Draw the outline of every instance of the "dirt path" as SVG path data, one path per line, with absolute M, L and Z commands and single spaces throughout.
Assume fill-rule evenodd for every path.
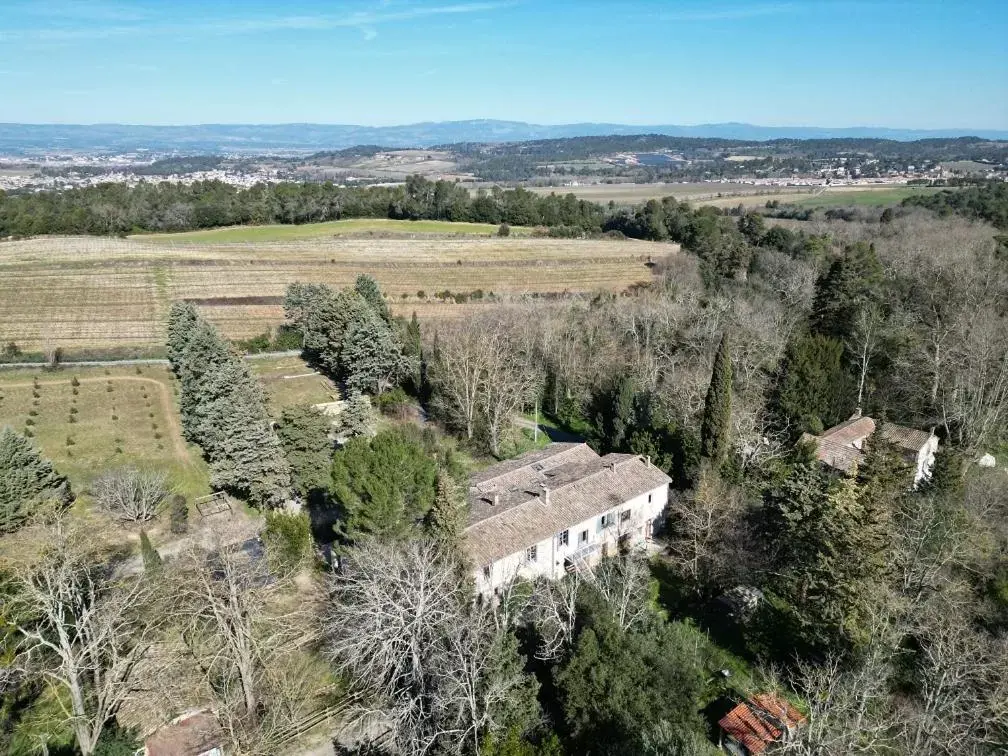
M 166 385 L 157 379 L 139 376 L 107 376 L 103 377 L 92 377 L 78 379 L 79 383 L 99 383 L 107 381 L 129 381 L 146 383 L 156 385 L 159 391 L 160 402 L 167 423 L 170 427 L 176 456 L 187 465 L 192 465 L 189 450 L 182 436 L 181 426 L 176 415 L 173 401 Z M 33 382 L 3 384 L 5 387 L 16 388 L 30 388 L 34 386 Z M 72 379 L 65 380 L 46 381 L 45 384 L 52 385 L 70 384 Z

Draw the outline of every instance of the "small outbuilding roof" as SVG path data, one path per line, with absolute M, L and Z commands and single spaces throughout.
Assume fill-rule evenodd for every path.
M 846 473 L 851 472 L 855 465 L 863 460 L 866 449 L 866 440 L 876 431 L 876 422 L 872 417 L 856 415 L 848 420 L 824 431 L 821 435 L 803 434 L 802 441 L 812 443 L 816 449 L 817 457 L 821 462 Z M 932 437 L 931 433 L 891 423 L 883 423 L 881 430 L 882 438 L 900 449 L 905 455 L 916 457 L 922 448 L 928 444 Z
M 756 756 L 763 753 L 770 744 L 780 739 L 783 733 L 778 729 L 756 715 L 746 703 L 740 703 L 733 708 L 719 721 L 719 725 L 725 733 L 732 737 L 746 749 L 749 754 Z

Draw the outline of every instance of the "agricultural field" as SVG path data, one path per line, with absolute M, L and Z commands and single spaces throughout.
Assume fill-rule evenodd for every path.
M 650 199 L 658 199 L 668 196 L 698 204 L 712 204 L 722 201 L 729 202 L 728 198 L 739 198 L 804 192 L 800 187 L 773 187 L 723 183 L 701 182 L 697 183 L 661 183 L 639 184 L 629 183 L 591 184 L 569 187 L 529 187 L 530 191 L 546 195 L 553 193 L 564 195 L 571 193 L 581 199 L 602 203 L 613 202 L 618 205 L 630 205 L 643 203 Z
M 282 298 L 287 285 L 296 281 L 325 283 L 340 287 L 350 284 L 361 272 L 373 275 L 397 310 L 408 315 L 415 306 L 455 308 L 431 302 L 435 292 L 483 292 L 509 297 L 532 293 L 620 291 L 651 279 L 651 262 L 678 251 L 677 245 L 632 241 L 459 236 L 430 238 L 327 238 L 237 242 L 173 239 L 86 237 L 46 237 L 0 243 L 0 343 L 14 342 L 24 351 L 60 347 L 72 354 L 75 349 L 163 345 L 166 319 L 172 300 L 189 299 L 230 338 L 249 338 L 282 323 Z
M 0 370 L 0 427 L 8 425 L 20 432 L 30 432 L 36 444 L 61 472 L 69 477 L 76 492 L 81 494 L 96 474 L 106 469 L 129 464 L 163 470 L 177 489 L 191 498 L 209 492 L 208 472 L 197 448 L 190 448 L 183 439 L 174 398 L 174 380 L 166 365 L 146 365 L 137 367 L 63 369 L 58 371 L 26 370 Z
M 803 207 L 820 207 L 825 208 L 855 206 L 878 207 L 898 204 L 907 197 L 941 191 L 937 188 L 921 187 L 911 187 L 899 185 L 863 185 L 859 186 L 820 187 L 812 189 L 795 189 L 782 190 L 778 192 L 706 199 L 697 203 L 705 205 L 727 208 L 742 205 L 746 207 L 763 207 L 767 201 L 776 199 L 782 204 L 791 204 Z
M 334 237 L 359 235 L 390 236 L 437 235 L 473 235 L 492 236 L 497 234 L 499 226 L 491 224 L 422 220 L 413 221 L 362 218 L 296 225 L 237 226 L 167 234 L 150 234 L 133 237 L 140 240 L 173 243 L 199 242 L 204 243 L 246 243 L 321 239 Z M 532 232 L 532 228 L 512 227 L 511 234 L 515 236 L 529 236 Z

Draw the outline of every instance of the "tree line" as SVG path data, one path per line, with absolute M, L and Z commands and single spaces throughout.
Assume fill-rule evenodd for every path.
M 247 364 L 212 324 L 208 323 L 190 303 L 175 303 L 170 312 L 168 326 L 168 356 L 180 386 L 179 403 L 183 432 L 187 439 L 200 445 L 210 464 L 212 486 L 220 490 L 229 490 L 257 505 L 273 507 L 283 504 L 291 495 L 290 468 L 268 413 L 263 389 Z
M 530 226 L 568 226 L 590 232 L 600 230 L 604 208 L 572 196 L 542 196 L 523 189 L 480 191 L 473 196 L 465 186 L 446 181 L 432 181 L 413 175 L 402 185 L 391 187 L 346 187 L 325 183 L 282 183 L 240 188 L 216 181 L 195 182 L 191 185 L 167 183 L 137 185 L 109 184 L 65 190 L 18 194 L 0 194 L 0 236 L 29 236 L 45 234 L 90 234 L 109 235 L 146 232 L 182 231 L 233 225 L 294 224 L 356 218 L 422 219 Z

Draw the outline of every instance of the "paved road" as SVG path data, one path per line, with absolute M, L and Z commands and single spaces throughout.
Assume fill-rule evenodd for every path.
M 154 358 L 144 359 L 137 359 L 78 361 L 62 361 L 58 364 L 62 367 L 94 367 L 140 365 L 169 365 L 169 360 L 162 358 Z M 264 352 L 244 355 L 245 359 L 251 360 L 298 356 L 302 353 L 300 349 L 280 352 Z M 0 369 L 9 368 L 39 368 L 46 367 L 46 363 L 38 362 L 19 362 L 15 363 L 0 363 Z

